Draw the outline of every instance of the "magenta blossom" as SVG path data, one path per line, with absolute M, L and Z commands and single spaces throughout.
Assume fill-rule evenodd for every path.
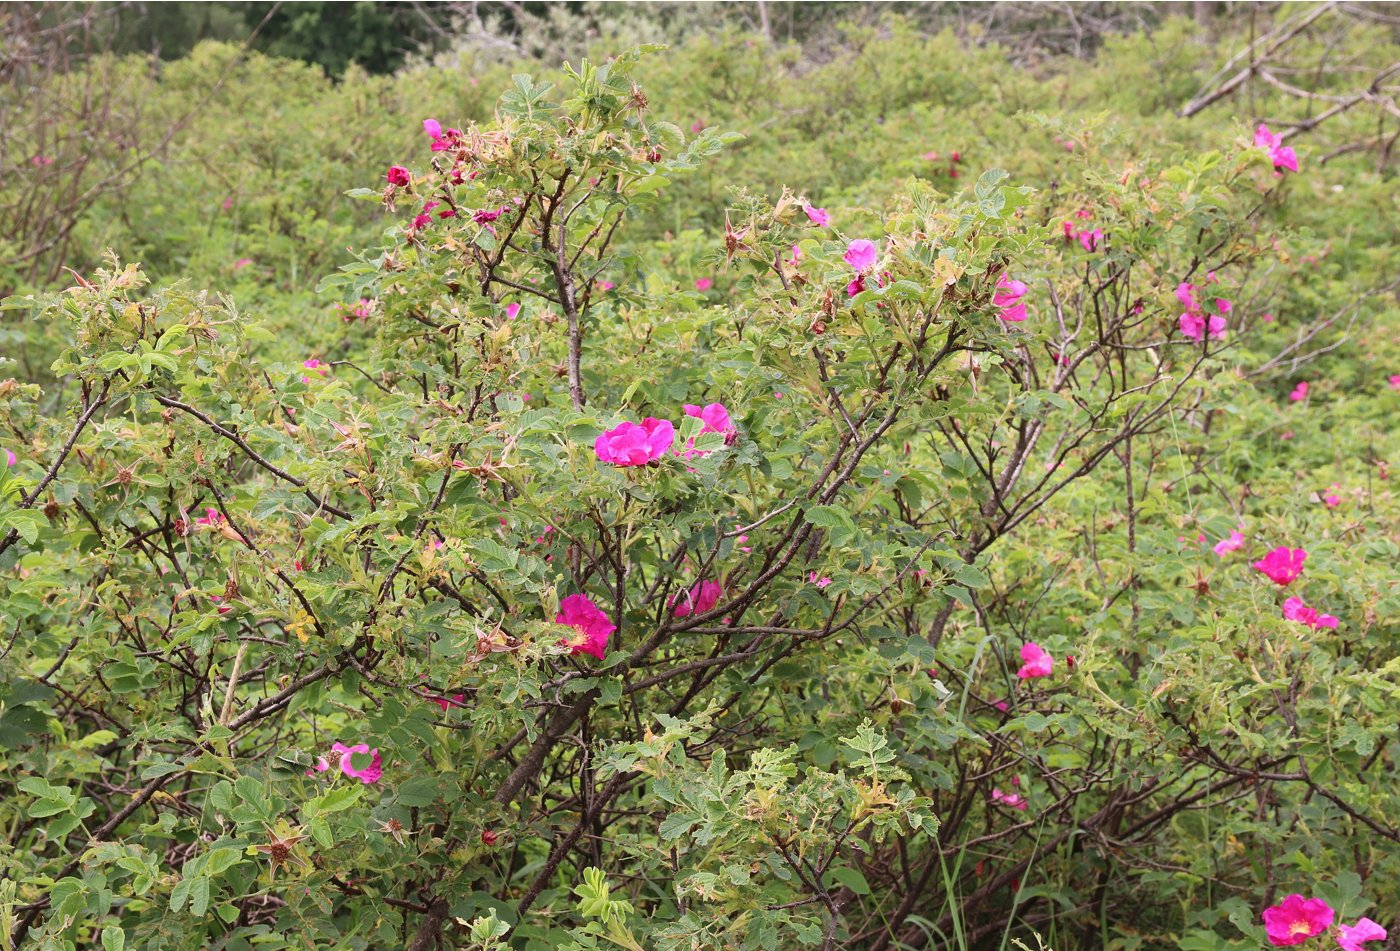
M 303 368 L 314 373 L 323 378 L 328 374 L 330 368 L 328 364 L 316 358 L 312 358 L 303 362 Z M 307 375 L 303 375 L 300 380 L 304 384 L 310 383 L 310 377 Z
M 1342 925 L 1338 927 L 1337 938 L 1339 947 L 1346 951 L 1365 951 L 1361 946 L 1364 942 L 1387 940 L 1388 935 L 1387 930 L 1369 918 L 1363 917 L 1351 926 Z
M 305 771 L 306 776 L 313 777 L 318 773 L 328 771 L 330 767 L 326 758 L 322 756 L 318 756 L 311 768 Z
M 703 292 L 707 291 L 712 287 L 713 283 L 712 279 L 708 278 L 699 278 L 695 280 L 694 285 L 697 290 Z
M 722 587 L 717 581 L 707 580 L 694 585 L 689 591 L 678 594 L 672 601 L 675 617 L 683 618 L 693 614 L 703 614 L 713 610 L 718 603 L 723 593 Z
M 726 445 L 732 445 L 737 438 L 737 431 L 725 406 L 716 402 L 702 407 L 691 404 L 684 404 L 683 409 L 686 416 L 700 419 L 704 424 L 700 433 L 718 433 L 723 436 Z M 689 439 L 683 449 L 678 449 L 676 454 L 687 459 L 700 455 L 705 455 L 705 451 L 693 450 L 694 439 Z
M 445 151 L 454 147 L 460 139 L 462 132 L 457 129 L 443 129 L 440 123 L 434 119 L 425 119 L 422 124 L 425 131 L 432 139 L 431 151 Z
M 521 306 L 519 303 L 513 302 L 506 306 L 507 319 L 514 319 L 518 316 Z
M 333 752 L 341 754 L 338 766 L 344 775 L 358 779 L 363 785 L 378 783 L 382 775 L 382 761 L 378 749 L 371 749 L 365 742 L 349 747 L 337 742 L 332 747 Z
M 1285 619 L 1303 624 L 1314 630 L 1324 628 L 1334 629 L 1338 627 L 1339 619 L 1330 615 L 1320 614 L 1314 609 L 1308 606 L 1299 597 L 1289 597 L 1283 605 L 1283 615 Z
M 1305 562 L 1308 556 L 1304 549 L 1291 549 L 1284 547 L 1278 547 L 1269 552 L 1264 558 L 1253 563 L 1252 567 L 1263 573 L 1279 586 L 1287 586 L 1301 574 Z
M 1306 898 L 1298 894 L 1291 894 L 1278 904 L 1265 909 L 1262 916 L 1269 942 L 1275 946 L 1290 946 L 1300 944 L 1326 931 L 1332 924 L 1334 917 L 1334 910 L 1321 899 Z
M 1023 645 L 1020 651 L 1020 656 L 1024 663 L 1017 673 L 1019 679 L 1028 679 L 1049 676 L 1053 669 L 1053 657 L 1039 645 L 1032 641 Z
M 991 793 L 990 797 L 994 803 L 998 803 L 1024 812 L 1028 806 L 1026 800 L 1018 793 L 1005 793 L 998 788 L 994 788 Z
M 1231 531 L 1229 536 L 1216 544 L 1213 549 L 1214 553 L 1222 557 L 1243 547 L 1245 541 L 1245 537 L 1241 531 Z
M 465 694 L 460 693 L 449 696 L 427 696 L 426 699 L 438 705 L 442 711 L 446 712 L 451 707 L 465 707 Z
M 817 572 L 809 572 L 808 581 L 819 588 L 824 588 L 832 583 L 832 579 L 828 577 L 818 577 Z
M 825 209 L 819 208 L 804 204 L 803 209 L 810 221 L 819 226 L 825 226 L 829 224 L 830 220 L 829 212 Z
M 216 508 L 209 507 L 205 509 L 206 515 L 196 518 L 195 523 L 200 526 L 210 529 L 216 529 L 221 527 L 225 521 L 224 515 Z
M 848 248 L 843 257 L 847 264 L 858 272 L 864 273 L 874 268 L 877 262 L 878 255 L 876 247 L 872 241 L 865 239 L 855 239 L 849 243 Z
M 647 417 L 640 424 L 626 421 L 600 434 L 595 441 L 595 453 L 601 462 L 619 466 L 634 466 L 647 464 L 662 458 L 671 448 L 675 440 L 674 425 L 669 421 Z
M 1309 390 L 1309 384 L 1306 380 L 1298 383 L 1288 397 L 1291 402 L 1299 402 L 1303 401 L 1307 398 Z
M 994 306 L 1000 309 L 998 316 L 1003 322 L 1023 322 L 1027 316 L 1026 305 L 1021 301 L 1027 290 L 1027 285 L 1021 281 L 1012 279 L 1004 273 L 998 280 L 992 302 Z
M 390 167 L 386 173 L 385 177 L 387 182 L 391 185 L 401 187 L 409 185 L 411 180 L 409 170 L 402 166 L 395 165 Z
M 1267 152 L 1276 172 L 1280 173 L 1284 169 L 1297 173 L 1299 168 L 1295 152 L 1291 147 L 1283 146 L 1281 136 L 1270 131 L 1266 124 L 1260 124 L 1256 130 L 1254 140 L 1254 146 Z
M 7 467 L 14 468 L 17 464 L 17 458 L 14 452 L 7 448 L 4 452 Z
M 561 599 L 559 612 L 554 622 L 576 629 L 576 635 L 562 641 L 570 647 L 573 654 L 585 653 L 603 660 L 609 636 L 617 629 L 605 612 L 584 595 L 574 594 Z
M 1223 317 L 1212 315 L 1207 318 L 1204 314 L 1193 312 L 1182 313 L 1179 319 L 1179 329 L 1184 336 L 1192 340 L 1199 341 L 1202 337 L 1203 332 L 1208 332 L 1210 339 L 1224 339 L 1228 324 Z
M 239 258 L 234 263 L 232 268 L 236 271 L 253 264 L 253 260 L 250 258 Z
M 1400 391 L 1400 374 L 1389 375 L 1388 382 L 1391 389 L 1396 391 Z

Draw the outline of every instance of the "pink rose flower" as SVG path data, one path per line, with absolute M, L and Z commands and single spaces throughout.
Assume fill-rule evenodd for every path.
M 676 439 L 672 422 L 648 417 L 639 424 L 627 421 L 600 434 L 595 441 L 595 453 L 601 462 L 619 466 L 631 466 L 644 465 L 662 458 L 670 449 Z
M 399 187 L 408 186 L 411 180 L 409 170 L 402 166 L 395 165 L 390 167 L 386 173 L 385 177 L 387 182 L 391 185 Z
M 1339 947 L 1345 951 L 1364 951 L 1361 946 L 1363 942 L 1387 940 L 1388 934 L 1387 930 L 1369 918 L 1362 917 L 1355 925 L 1349 926 L 1343 925 L 1338 928 L 1337 939 Z
M 722 595 L 722 587 L 717 581 L 707 580 L 694 585 L 689 591 L 678 594 L 672 601 L 675 617 L 683 618 L 693 614 L 704 614 L 714 609 Z
M 998 788 L 994 788 L 991 793 L 990 797 L 994 803 L 998 803 L 1024 812 L 1028 807 L 1026 800 L 1018 793 L 1005 793 Z
M 1053 657 L 1039 645 L 1035 642 L 1028 642 L 1020 649 L 1020 656 L 1024 663 L 1017 673 L 1019 679 L 1028 679 L 1049 676 L 1053 670 Z
M 382 762 L 378 748 L 372 750 L 367 744 L 363 743 L 348 747 L 338 742 L 332 746 L 333 752 L 341 754 L 338 766 L 344 775 L 358 779 L 363 785 L 378 783 L 382 775 Z M 360 757 L 360 767 L 355 765 L 357 756 Z
M 1319 614 L 1315 609 L 1308 607 L 1299 597 L 1289 597 L 1283 605 L 1283 614 L 1284 618 L 1304 625 L 1315 630 L 1322 628 L 1334 629 L 1338 627 L 1339 619 L 1331 615 Z
M 1308 555 L 1304 549 L 1291 549 L 1284 547 L 1278 547 L 1269 552 L 1264 558 L 1253 563 L 1252 567 L 1269 577 L 1273 582 L 1281 586 L 1287 586 L 1300 575 Z
M 1306 380 L 1298 383 L 1288 397 L 1291 402 L 1301 402 L 1307 398 L 1309 389 L 1309 384 Z
M 713 281 L 709 278 L 699 278 L 695 280 L 694 285 L 697 290 L 703 292 L 707 291 L 712 287 Z
M 1229 536 L 1216 544 L 1213 549 L 1214 553 L 1222 557 L 1243 547 L 1245 540 L 1245 536 L 1239 531 L 1232 531 Z
M 878 255 L 876 247 L 872 241 L 865 239 L 855 239 L 849 243 L 848 248 L 843 257 L 846 262 L 858 272 L 865 272 L 874 268 L 877 262 Z
M 609 637 L 617 629 L 605 612 L 583 594 L 574 594 L 561 599 L 559 612 L 554 622 L 574 628 L 577 632 L 576 636 L 564 640 L 570 647 L 573 654 L 585 653 L 603 660 Z
M 810 221 L 819 226 L 825 226 L 829 224 L 830 220 L 830 216 L 827 210 L 822 208 L 818 208 L 804 204 L 803 209 Z
M 691 404 L 684 404 L 683 409 L 686 416 L 702 419 L 704 425 L 700 433 L 718 433 L 724 436 L 725 444 L 732 445 L 737 437 L 737 431 L 725 406 L 716 402 L 702 407 Z M 691 438 L 683 449 L 677 450 L 676 454 L 687 459 L 699 455 L 703 456 L 705 452 L 692 449 L 695 441 Z
M 1275 946 L 1290 946 L 1300 944 L 1325 931 L 1331 926 L 1334 916 L 1334 910 L 1321 899 L 1306 898 L 1298 894 L 1291 894 L 1278 904 L 1265 909 L 1262 916 L 1269 942 Z
M 1254 146 L 1267 152 L 1276 172 L 1280 173 L 1284 169 L 1297 173 L 1299 168 L 1295 152 L 1291 147 L 1283 146 L 1281 136 L 1271 132 L 1265 124 L 1260 124 L 1256 130 L 1254 140 Z

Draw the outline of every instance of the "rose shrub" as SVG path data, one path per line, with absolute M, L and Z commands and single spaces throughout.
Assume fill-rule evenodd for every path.
M 279 335 L 224 294 L 148 285 L 140 267 L 113 259 L 61 292 L 12 298 L 6 305 L 62 345 L 48 380 L 7 381 L 0 423 L 15 464 L 0 468 L 0 739 L 8 839 L 0 897 L 10 941 L 45 947 L 645 948 L 993 947 L 1038 931 L 1057 946 L 1240 948 L 1344 925 L 1399 898 L 1395 569 L 1400 510 L 1385 474 L 1399 394 L 1376 374 L 1323 389 L 1372 441 L 1366 458 L 1334 459 L 1318 407 L 1290 404 L 1283 365 L 1310 366 L 1322 342 L 1299 346 L 1304 306 L 1338 297 L 1334 274 L 1296 272 L 1290 249 L 1315 239 L 1289 225 L 1287 203 L 1311 156 L 1283 175 L 1243 122 L 1227 147 L 1112 159 L 1091 146 L 1060 154 L 1053 183 L 988 168 L 964 180 L 911 178 L 875 202 L 836 202 L 799 179 L 769 193 L 737 188 L 699 270 L 675 268 L 676 235 L 651 243 L 665 195 L 688 188 L 739 139 L 716 123 L 691 134 L 651 108 L 640 49 L 546 82 L 516 75 L 488 122 L 439 120 L 352 197 L 381 203 L 391 217 L 383 242 L 321 281 L 353 314 L 344 343 L 306 348 L 291 325 Z M 1394 302 L 1346 302 L 1359 315 L 1394 326 Z M 1341 480 L 1337 507 L 1311 495 Z

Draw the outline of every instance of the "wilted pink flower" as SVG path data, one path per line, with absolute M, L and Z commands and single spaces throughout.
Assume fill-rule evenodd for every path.
M 507 211 L 506 207 L 492 209 L 482 209 L 477 211 L 472 214 L 472 220 L 479 224 L 488 224 L 499 219 L 501 215 Z
M 695 280 L 694 285 L 696 289 L 702 292 L 708 291 L 712 287 L 713 281 L 709 278 L 699 278 Z
M 461 136 L 461 130 L 451 128 L 444 130 L 439 122 L 434 119 L 424 119 L 423 124 L 424 131 L 433 139 L 431 147 L 432 151 L 445 151 L 451 149 L 459 140 Z
M 819 588 L 824 588 L 832 583 L 832 579 L 828 577 L 818 577 L 817 571 L 809 572 L 808 581 Z
M 876 247 L 872 241 L 865 239 L 855 239 L 849 243 L 848 248 L 843 257 L 846 262 L 858 272 L 865 272 L 874 268 L 877 262 L 878 255 Z
M 1252 567 L 1263 573 L 1279 586 L 1287 586 L 1300 575 L 1308 555 L 1304 549 L 1291 549 L 1284 547 L 1278 547 L 1269 552 L 1263 559 L 1253 563 Z
M 1327 930 L 1333 922 L 1334 910 L 1321 899 L 1306 898 L 1298 894 L 1291 894 L 1278 904 L 1265 909 L 1262 916 L 1269 942 L 1275 946 L 1290 946 L 1299 944 Z
M 430 213 L 424 212 L 414 217 L 411 227 L 411 231 L 420 231 L 432 223 L 432 217 Z
M 810 221 L 819 226 L 825 226 L 829 224 L 830 218 L 829 212 L 825 209 L 819 208 L 804 204 L 803 209 Z
M 865 290 L 864 279 L 864 275 L 857 275 L 853 280 L 849 282 L 846 288 L 846 292 L 851 299 Z
M 446 711 L 451 707 L 465 707 L 465 696 L 462 692 L 449 696 L 429 696 L 425 698 L 438 705 L 442 711 Z
M 629 466 L 644 465 L 662 458 L 673 444 L 675 436 L 673 423 L 647 416 L 640 424 L 626 421 L 600 434 L 595 441 L 595 451 L 600 461 L 619 466 Z
M 680 618 L 686 617 L 693 613 L 703 614 L 714 609 L 722 595 L 722 587 L 717 581 L 707 580 L 694 585 L 690 590 L 678 594 L 672 601 L 675 617 Z
M 565 639 L 564 643 L 569 645 L 573 654 L 585 653 L 603 660 L 609 636 L 617 629 L 605 612 L 584 595 L 574 594 L 561 599 L 559 612 L 554 622 L 574 628 L 578 632 L 573 638 Z
M 391 185 L 401 187 L 409 185 L 411 180 L 410 174 L 407 168 L 396 165 L 390 167 L 386 173 L 385 177 L 387 182 Z
M 1325 628 L 1334 629 L 1339 625 L 1339 619 L 1333 616 L 1320 614 L 1314 609 L 1309 607 L 1299 597 L 1289 597 L 1283 605 L 1283 615 L 1285 619 L 1303 624 L 1313 629 Z
M 1386 929 L 1370 919 L 1363 916 L 1354 926 L 1339 925 L 1337 936 L 1338 945 L 1345 951 L 1365 951 L 1361 946 L 1364 942 L 1375 941 L 1384 941 L 1388 936 Z
M 991 794 L 991 798 L 994 803 L 999 803 L 1003 805 L 1023 811 L 1027 810 L 1027 801 L 1018 793 L 1004 793 L 998 788 L 994 788 Z
M 1020 656 L 1024 663 L 1017 673 L 1019 679 L 1028 679 L 1047 676 L 1051 675 L 1053 668 L 1053 657 L 1039 645 L 1032 641 L 1023 645 L 1020 651 Z
M 216 529 L 221 527 L 225 521 L 224 515 L 216 508 L 208 507 L 205 511 L 205 515 L 196 518 L 195 523 L 200 526 L 210 529 Z
M 341 754 L 338 766 L 344 775 L 360 780 L 363 785 L 378 783 L 382 775 L 382 762 L 378 749 L 372 749 L 364 743 L 349 747 L 337 742 L 332 747 L 333 752 Z M 368 756 L 370 762 L 357 768 L 354 759 L 357 755 L 362 757 Z
M 1293 149 L 1282 145 L 1281 136 L 1271 132 L 1265 124 L 1260 124 L 1256 130 L 1254 140 L 1254 146 L 1264 150 L 1268 153 L 1277 173 L 1286 168 L 1295 173 L 1299 170 L 1296 155 Z
M 1096 251 L 1101 244 L 1104 234 L 1101 229 L 1095 228 L 1096 229 L 1081 231 L 1077 236 L 1080 243 L 1084 250 L 1091 252 Z
M 1245 536 L 1239 531 L 1231 531 L 1230 535 L 1226 538 L 1221 540 L 1214 546 L 1213 551 L 1219 556 L 1223 557 L 1227 554 L 1235 551 L 1244 546 Z
M 1306 380 L 1298 383 L 1288 397 L 1291 402 L 1301 402 L 1307 398 L 1309 389 L 1309 384 Z
M 330 767 L 326 758 L 318 755 L 311 769 L 306 770 L 305 775 L 309 776 L 313 776 L 317 773 L 328 771 Z

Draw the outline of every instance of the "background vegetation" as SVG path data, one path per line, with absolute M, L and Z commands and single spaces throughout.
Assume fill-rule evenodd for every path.
M 1293 891 L 1326 899 L 1340 924 L 1400 906 L 1399 500 L 1390 474 L 1400 452 L 1398 23 L 1386 5 L 1203 6 L 1189 19 L 1152 5 L 865 8 L 796 4 L 522 5 L 214 4 L 6 9 L 0 79 L 0 456 L 0 603 L 0 936 L 13 947 L 896 948 L 1259 948 L 1268 940 L 1260 913 Z M 618 468 L 594 454 L 598 433 L 646 417 L 669 419 L 701 454 Z M 584 594 L 617 626 L 602 657 L 570 651 L 559 609 Z M 1278 546 L 1308 550 L 1303 576 L 1283 587 L 1250 566 Z M 1298 173 L 1280 171 L 1254 138 L 1261 121 L 1297 150 Z M 1182 335 L 1182 310 L 1224 311 L 1224 337 Z M 726 405 L 733 433 L 702 433 L 681 406 Z M 850 241 L 873 240 L 879 261 L 851 288 Z M 1283 616 L 1289 596 L 1340 619 L 1333 630 Z M 1024 281 L 1027 320 L 1008 324 L 998 293 Z M 1030 642 L 1055 658 L 1048 677 L 1018 678 Z

